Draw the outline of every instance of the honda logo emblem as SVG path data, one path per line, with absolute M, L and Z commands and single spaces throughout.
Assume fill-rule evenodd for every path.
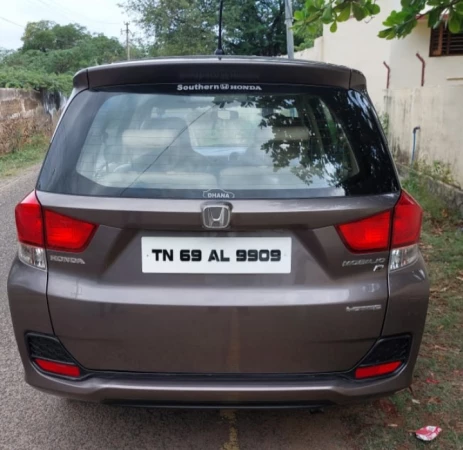
M 224 203 L 220 205 L 210 205 L 204 206 L 202 211 L 203 227 L 210 229 L 224 229 L 228 227 L 230 223 L 231 213 L 230 207 Z

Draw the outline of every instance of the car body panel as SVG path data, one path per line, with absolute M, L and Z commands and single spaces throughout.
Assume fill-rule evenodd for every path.
M 188 57 L 156 58 L 149 60 L 136 61 L 97 66 L 84 69 L 76 74 L 74 78 L 74 85 L 77 90 L 100 88 L 106 86 L 153 83 L 190 82 L 256 83 L 263 82 L 269 83 L 274 82 L 290 84 L 300 84 L 326 86 L 335 86 L 347 89 L 366 90 L 366 82 L 363 74 L 355 70 L 342 66 L 303 60 L 293 60 L 258 57 L 245 57 L 223 56 L 219 58 L 212 56 L 202 56 L 198 57 Z
M 76 264 L 50 260 L 50 256 L 61 253 L 49 251 L 48 302 L 56 335 L 83 366 L 95 370 L 130 370 L 143 372 L 266 373 L 330 372 L 347 370 L 354 366 L 371 347 L 381 330 L 387 303 L 387 252 L 375 253 L 367 264 L 342 266 L 346 262 L 369 260 L 366 255 L 357 256 L 348 251 L 334 228 L 330 224 L 370 215 L 380 208 L 392 208 L 397 197 L 392 195 L 354 200 L 351 211 L 337 199 L 320 201 L 305 200 L 286 202 L 255 201 L 253 207 L 244 201 L 230 201 L 233 217 L 230 232 L 203 232 L 199 221 L 201 201 L 180 201 L 169 205 L 170 212 L 165 212 L 167 201 L 139 200 L 130 202 L 131 212 L 121 213 L 128 203 L 126 199 L 89 198 L 66 205 L 67 196 L 37 192 L 42 207 L 89 221 L 102 222 L 86 251 L 76 255 L 86 264 Z M 292 270 L 290 274 L 149 274 L 141 272 L 141 238 L 146 236 L 207 237 L 289 237 L 292 241 Z M 354 312 L 351 307 L 376 305 L 376 310 Z M 373 272 L 374 262 L 383 259 L 383 270 Z M 266 221 L 264 228 L 259 221 L 260 204 Z M 174 232 L 149 229 L 154 227 L 174 230 L 180 226 L 184 229 Z M 305 223 L 317 227 L 310 230 Z

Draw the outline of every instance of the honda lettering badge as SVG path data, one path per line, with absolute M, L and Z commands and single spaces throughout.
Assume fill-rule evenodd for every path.
M 220 205 L 208 205 L 203 207 L 202 215 L 203 223 L 203 227 L 210 229 L 224 229 L 228 227 L 230 223 L 230 218 L 231 214 L 230 207 L 224 203 Z

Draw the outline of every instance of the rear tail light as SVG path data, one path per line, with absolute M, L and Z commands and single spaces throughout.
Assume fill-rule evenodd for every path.
M 39 368 L 46 372 L 53 374 L 59 375 L 76 378 L 80 377 L 81 373 L 79 367 L 73 364 L 63 363 L 36 358 L 35 357 L 34 361 Z
M 348 247 L 355 252 L 360 252 L 364 253 L 369 252 L 384 251 L 388 249 L 389 245 L 391 222 L 391 212 L 387 211 L 358 221 L 352 222 L 338 226 L 338 230 Z
M 420 236 L 422 221 L 422 209 L 420 206 L 407 192 L 403 191 L 394 209 L 393 220 L 392 248 L 396 248 L 403 247 L 418 243 Z
M 392 247 L 389 268 L 391 271 L 396 270 L 414 263 L 419 258 L 419 251 L 418 244 L 420 237 L 423 211 L 419 204 L 405 191 L 403 191 L 399 200 L 394 209 L 393 224 L 393 229 L 391 247 Z
M 422 218 L 422 208 L 406 191 L 402 191 L 400 198 L 393 210 L 380 213 L 376 215 L 357 221 L 339 225 L 337 227 L 338 232 L 347 246 L 352 252 L 361 253 L 367 253 L 391 250 L 390 270 L 395 270 L 413 263 L 418 258 L 419 252 L 417 244 L 420 237 Z
M 354 378 L 359 379 L 378 377 L 392 374 L 405 364 L 408 359 L 410 351 L 412 339 L 410 335 L 401 335 L 397 336 L 383 338 L 376 343 L 359 365 L 352 373 Z
M 43 220 L 41 208 L 34 191 L 25 197 L 23 201 L 16 206 L 15 213 L 17 232 L 19 242 L 35 246 L 42 247 L 44 246 L 44 239 Z
M 69 252 L 82 252 L 86 247 L 96 229 L 95 225 L 90 223 L 71 218 L 51 211 L 45 210 L 45 236 L 47 249 Z
M 55 212 L 42 209 L 34 191 L 16 206 L 15 214 L 19 247 L 18 255 L 20 260 L 29 265 L 46 270 L 46 260 L 45 249 L 76 253 L 81 252 L 86 248 L 97 227 L 96 225 L 83 221 L 65 216 Z
M 419 255 L 419 249 L 417 244 L 413 244 L 413 245 L 405 247 L 395 249 L 391 250 L 391 252 L 389 264 L 389 268 L 391 271 L 396 270 L 409 265 L 413 263 L 418 259 Z
M 43 219 L 41 207 L 37 199 L 34 191 L 27 196 L 16 206 L 15 213 L 16 225 L 19 244 L 18 255 L 19 259 L 24 263 L 40 269 L 46 269 L 46 256 L 44 248 L 44 232 Z
M 362 379 L 382 376 L 390 374 L 394 372 L 403 364 L 401 360 L 392 362 L 374 365 L 364 367 L 360 367 L 355 370 L 355 375 L 354 375 L 356 379 Z

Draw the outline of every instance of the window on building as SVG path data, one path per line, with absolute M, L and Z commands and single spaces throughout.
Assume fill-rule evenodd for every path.
M 443 23 L 439 27 L 431 30 L 430 51 L 430 56 L 442 56 L 459 55 L 463 55 L 463 33 L 459 33 L 455 34 L 450 32 L 447 27 Z

